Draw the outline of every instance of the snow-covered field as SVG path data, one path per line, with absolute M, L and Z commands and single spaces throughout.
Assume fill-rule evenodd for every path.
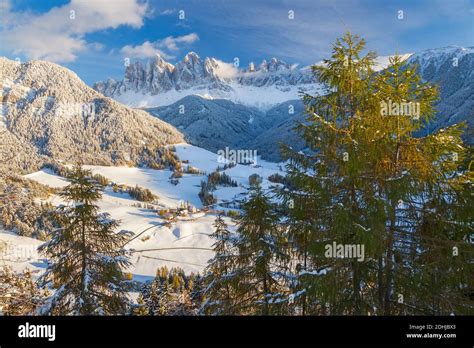
M 118 184 L 124 184 L 130 186 L 138 185 L 149 189 L 159 197 L 159 202 L 166 207 L 173 208 L 180 206 L 180 203 L 188 201 L 196 207 L 202 207 L 198 194 L 200 190 L 200 182 L 206 179 L 205 175 L 184 174 L 177 186 L 171 184 L 169 180 L 172 172 L 168 170 L 157 170 L 144 168 L 128 167 L 84 166 L 84 167 L 104 176 Z M 270 183 L 265 179 L 273 173 L 280 172 L 279 168 L 279 164 L 258 160 L 258 166 L 242 165 L 238 165 L 224 172 L 229 175 L 241 186 L 236 188 L 232 187 L 222 187 L 216 190 L 214 194 L 217 199 L 231 201 L 247 191 L 248 181 L 248 177 L 252 174 L 256 173 L 264 179 L 262 186 L 266 188 Z M 189 165 L 209 174 L 224 164 L 218 162 L 218 155 L 204 149 L 188 144 L 183 143 L 174 146 L 179 158 L 183 161 L 189 161 Z M 187 163 L 182 166 L 186 167 Z
M 11 232 L 0 229 L 0 266 L 10 266 L 15 272 L 20 272 L 26 268 L 29 268 L 34 274 L 38 274 L 44 270 L 46 266 L 45 261 L 37 251 L 38 246 L 44 243 L 34 238 L 23 237 Z
M 168 221 L 153 210 L 137 207 L 138 202 L 125 193 L 118 193 L 107 187 L 99 204 L 101 210 L 110 214 L 114 219 L 121 220 L 119 229 L 133 232 L 133 239 L 127 246 L 132 252 L 132 265 L 129 270 L 135 280 L 148 280 L 155 276 L 157 268 L 165 265 L 169 268 L 179 266 L 186 272 L 202 272 L 208 260 L 213 256 L 212 247 L 213 241 L 209 236 L 213 231 L 213 224 L 216 217 L 215 213 L 201 211 L 187 216 L 180 216 L 174 221 Z M 138 185 L 149 189 L 158 196 L 158 203 L 165 208 L 177 208 L 181 202 L 189 202 L 198 208 L 202 207 L 198 194 L 200 189 L 199 183 L 205 179 L 205 175 L 185 174 L 176 187 L 168 181 L 172 172 L 168 170 L 157 170 L 142 168 L 124 167 L 84 166 L 96 173 L 100 173 L 117 184 Z M 268 187 L 269 183 L 266 178 L 280 169 L 278 164 L 258 160 L 258 167 L 239 165 L 224 171 L 239 183 L 239 187 L 220 188 L 214 193 L 220 202 L 238 200 L 247 191 L 249 175 L 256 173 L 264 178 L 263 187 Z M 174 146 L 181 161 L 188 160 L 190 165 L 208 173 L 212 172 L 220 165 L 217 154 L 185 143 Z M 45 169 L 25 176 L 30 179 L 52 187 L 61 188 L 67 185 L 68 181 Z M 0 241 L 6 241 L 14 247 L 30 243 L 35 248 L 42 243 L 34 239 L 22 237 L 4 231 L 0 233 Z M 25 267 L 44 269 L 45 264 L 37 254 L 30 259 L 23 259 L 15 264 L 15 270 L 20 270 Z M 52 196 L 48 200 L 54 204 L 61 204 L 61 199 L 57 196 Z M 231 219 L 225 219 L 231 225 Z
M 48 169 L 42 169 L 40 171 L 25 175 L 24 177 L 38 182 L 45 185 L 55 188 L 62 188 L 68 185 L 68 181 L 62 177 L 58 176 Z

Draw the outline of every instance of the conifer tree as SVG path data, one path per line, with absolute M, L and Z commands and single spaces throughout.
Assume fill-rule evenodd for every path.
M 157 303 L 157 310 L 153 311 L 153 315 L 168 315 L 172 310 L 173 297 L 172 294 L 172 287 L 168 279 L 162 281 L 156 280 L 160 284 L 154 288 L 157 293 L 158 300 Z
M 300 314 L 343 314 L 353 311 L 360 314 L 364 306 L 359 283 L 366 269 L 365 265 L 349 259 L 324 258 L 325 246 L 334 242 L 348 244 L 368 243 L 364 229 L 366 216 L 371 214 L 364 207 L 360 197 L 361 185 L 367 185 L 360 180 L 360 175 L 364 170 L 365 162 L 356 156 L 359 146 L 356 138 L 359 131 L 359 120 L 366 114 L 374 113 L 376 106 L 370 97 L 370 79 L 375 53 L 369 52 L 363 56 L 362 51 L 366 42 L 347 33 L 342 39 L 338 39 L 333 48 L 332 59 L 324 61 L 324 65 L 313 67 L 315 73 L 326 88 L 326 94 L 318 98 L 307 95 L 303 96 L 308 115 L 307 123 L 298 125 L 297 129 L 307 143 L 308 153 L 295 152 L 289 147 L 283 147 L 282 152 L 289 160 L 287 167 L 287 190 L 281 192 L 288 214 L 288 231 L 289 241 L 295 255 L 299 262 L 295 268 L 295 303 L 300 309 Z
M 2 267 L 0 270 L 0 312 L 3 315 L 36 315 L 38 310 L 43 305 L 48 296 L 48 292 L 38 288 L 29 269 L 25 269 L 22 273 L 14 273 L 10 267 Z
M 380 313 L 387 314 L 445 314 L 466 312 L 467 306 L 458 306 L 463 296 L 459 288 L 468 283 L 472 250 L 466 241 L 472 230 L 472 216 L 461 212 L 473 199 L 466 194 L 466 185 L 461 184 L 469 181 L 469 172 L 460 170 L 459 166 L 467 154 L 460 138 L 463 124 L 455 125 L 422 137 L 413 135 L 419 133 L 423 124 L 430 123 L 436 116 L 433 105 L 438 97 L 437 88 L 421 81 L 416 66 L 410 66 L 396 56 L 391 59 L 389 68 L 375 76 L 374 98 L 379 101 L 380 112 L 373 115 L 368 120 L 367 132 L 380 131 L 372 141 L 374 145 L 368 144 L 366 153 L 372 153 L 370 160 L 373 193 L 384 204 L 378 215 L 385 220 L 384 251 L 376 255 L 378 262 L 377 280 L 379 292 L 378 305 Z M 454 257 L 452 248 L 456 246 L 460 252 Z M 369 151 L 376 146 L 377 151 Z M 366 138 L 371 138 L 368 132 Z
M 198 274 L 191 273 L 190 278 L 190 285 L 189 283 L 190 295 L 191 301 L 193 305 L 193 311 L 197 314 L 202 313 L 203 302 L 204 298 L 204 277 Z
M 251 190 L 249 198 L 242 206 L 242 213 L 237 222 L 237 235 L 235 246 L 238 251 L 234 273 L 234 281 L 237 287 L 237 302 L 235 306 L 239 314 L 253 314 L 262 315 L 277 314 L 281 312 L 281 305 L 286 297 L 284 283 L 284 267 L 287 256 L 284 252 L 285 238 L 279 227 L 279 216 L 269 198 L 263 192 L 260 185 Z
M 141 287 L 137 308 L 134 313 L 137 315 L 169 316 L 182 315 L 195 315 L 197 311 L 194 309 L 199 307 L 200 303 L 198 304 L 194 303 L 191 295 L 192 289 L 192 276 L 186 276 L 183 270 L 179 268 L 173 268 L 169 271 L 165 266 L 157 270 L 157 274 L 154 280 L 146 283 Z
M 148 308 L 146 304 L 142 293 L 140 293 L 137 299 L 137 304 L 135 305 L 134 306 L 132 310 L 132 315 L 139 316 L 146 316 L 150 314 Z
M 96 203 L 101 197 L 103 188 L 92 176 L 91 172 L 83 169 L 78 165 L 66 176 L 70 183 L 60 195 L 68 203 L 58 207 L 53 216 L 60 228 L 52 232 L 51 239 L 40 247 L 40 251 L 46 255 L 50 262 L 47 270 L 41 280 L 43 286 L 50 284 L 57 288 L 49 303 L 44 309 L 44 313 L 58 315 L 105 315 L 124 314 L 127 310 L 128 303 L 126 282 L 123 281 L 122 269 L 129 265 L 128 256 L 122 247 L 126 241 L 126 237 L 115 232 L 119 222 L 111 219 L 107 213 L 99 213 Z
M 288 159 L 286 188 L 280 192 L 287 211 L 289 242 L 299 263 L 294 269 L 296 284 L 294 288 L 295 298 L 303 314 L 350 314 L 447 313 L 448 303 L 453 307 L 453 302 L 447 299 L 444 304 L 432 302 L 450 289 L 468 286 L 466 275 L 469 271 L 467 236 L 473 232 L 468 223 L 469 214 L 461 209 L 467 202 L 461 185 L 456 186 L 454 180 L 466 183 L 468 174 L 459 172 L 457 167 L 464 155 L 460 134 L 461 124 L 424 137 L 414 137 L 414 133 L 420 130 L 423 124 L 432 120 L 435 114 L 433 104 L 438 96 L 436 88 L 422 82 L 414 67 L 407 66 L 397 57 L 391 60 L 391 66 L 381 73 L 374 73 L 373 68 L 375 55 L 372 51 L 362 56 L 365 41 L 348 33 L 334 45 L 331 59 L 313 68 L 317 77 L 327 88 L 326 94 L 320 97 L 304 96 L 307 113 L 307 122 L 296 127 L 308 146 L 306 153 L 296 152 L 286 146 L 281 150 Z M 364 245 L 364 259 L 329 257 L 323 250 L 333 242 L 344 245 Z M 454 244 L 462 244 L 463 256 L 454 260 L 448 254 Z M 442 225 L 434 229 L 426 228 L 427 222 L 436 219 Z M 456 276 L 431 276 L 441 270 L 455 272 Z M 423 279 L 422 286 L 415 284 Z M 456 159 L 450 157 L 454 151 Z M 425 303 L 427 297 L 431 303 Z
M 236 252 L 233 243 L 235 242 L 221 214 L 217 216 L 214 225 L 215 231 L 211 234 L 211 238 L 215 241 L 213 248 L 215 255 L 210 261 L 205 271 L 204 284 L 204 295 L 205 300 L 201 309 L 202 312 L 208 315 L 229 315 L 236 314 L 234 306 L 236 301 L 236 282 L 234 270 L 236 266 Z

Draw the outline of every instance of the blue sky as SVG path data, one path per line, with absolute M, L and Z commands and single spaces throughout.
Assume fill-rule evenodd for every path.
M 88 84 L 110 77 L 122 79 L 125 59 L 143 59 L 159 53 L 172 63 L 180 60 L 189 51 L 196 51 L 201 57 L 212 56 L 229 63 L 238 57 L 242 66 L 274 57 L 304 66 L 326 58 L 335 39 L 348 29 L 366 38 L 369 47 L 382 55 L 412 52 L 451 45 L 474 46 L 474 0 L 280 0 L 49 0 L 0 0 L 1 21 L 0 32 L 0 55 L 23 61 L 30 59 L 42 59 L 56 62 L 73 70 Z M 294 19 L 289 18 L 289 11 L 293 11 Z M 399 10 L 404 12 L 401 20 Z

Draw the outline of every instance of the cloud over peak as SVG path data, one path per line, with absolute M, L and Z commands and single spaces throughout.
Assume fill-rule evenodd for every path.
M 143 44 L 134 46 L 132 45 L 127 45 L 121 48 L 121 53 L 127 57 L 134 58 L 146 58 L 155 56 L 156 54 L 160 54 L 163 58 L 168 59 L 172 59 L 175 57 L 171 54 L 180 50 L 182 45 L 189 45 L 195 42 L 199 41 L 199 36 L 195 33 L 191 33 L 186 35 L 180 36 L 169 36 L 163 39 L 152 42 L 146 40 Z

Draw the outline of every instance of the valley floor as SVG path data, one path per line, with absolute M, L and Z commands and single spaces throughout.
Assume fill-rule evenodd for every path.
M 172 172 L 168 170 L 159 170 L 131 167 L 84 166 L 93 172 L 101 174 L 116 184 L 131 186 L 138 185 L 149 190 L 159 197 L 153 209 L 145 208 L 146 204 L 134 200 L 126 193 L 114 192 L 111 186 L 107 187 L 99 204 L 101 211 L 109 213 L 113 219 L 120 220 L 119 230 L 131 231 L 131 239 L 127 246 L 132 253 L 132 265 L 129 270 L 135 281 L 145 281 L 153 278 L 158 268 L 165 265 L 169 268 L 180 266 L 186 273 L 202 273 L 208 261 L 213 255 L 212 246 L 214 242 L 209 236 L 213 231 L 213 224 L 218 211 L 229 209 L 219 205 L 225 203 L 231 204 L 243 198 L 248 189 L 248 176 L 257 172 L 263 179 L 262 187 L 267 188 L 270 184 L 267 179 L 269 175 L 280 172 L 278 164 L 263 161 L 259 161 L 257 166 L 238 165 L 225 171 L 234 180 L 238 183 L 239 187 L 219 187 L 214 193 L 218 201 L 216 209 L 204 209 L 198 196 L 201 181 L 207 179 L 205 174 L 184 174 L 176 186 L 169 181 Z M 28 267 L 33 270 L 36 275 L 46 268 L 46 260 L 36 253 L 36 248 L 43 243 L 38 240 L 19 236 L 8 231 L 0 231 L 0 245 L 7 249 L 0 262 L 13 267 L 16 272 Z M 208 174 L 224 164 L 217 162 L 218 156 L 212 152 L 187 144 L 175 145 L 180 160 Z M 67 180 L 46 169 L 24 176 L 40 183 L 56 188 L 62 188 L 68 184 Z M 156 210 L 172 210 L 182 205 L 185 201 L 196 207 L 196 212 L 172 217 L 159 215 Z M 59 196 L 53 195 L 47 200 L 54 205 L 62 204 Z M 225 218 L 231 230 L 233 228 L 231 218 Z

